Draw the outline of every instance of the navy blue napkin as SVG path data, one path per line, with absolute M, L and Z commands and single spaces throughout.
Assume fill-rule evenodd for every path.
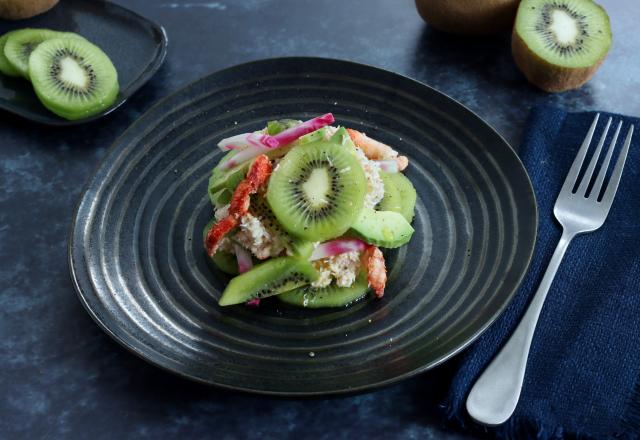
M 562 232 L 552 213 L 556 197 L 578 149 L 596 113 L 567 113 L 555 107 L 538 107 L 531 112 L 523 138 L 520 155 L 531 177 L 539 208 L 539 224 L 536 248 L 530 269 L 514 299 L 496 322 L 461 356 L 447 399 L 442 406 L 449 421 L 471 432 L 485 432 L 500 438 L 640 438 L 640 124 L 638 119 L 602 113 L 592 146 L 600 136 L 608 115 L 625 122 L 620 136 L 624 141 L 630 122 L 635 125 L 635 134 L 617 195 L 607 220 L 601 230 L 576 237 L 568 250 L 549 293 L 538 323 L 528 362 L 528 366 L 520 401 L 512 418 L 499 427 L 487 428 L 473 422 L 466 412 L 465 400 L 475 380 L 513 331 L 538 285 Z M 615 131 L 613 124 L 608 137 Z

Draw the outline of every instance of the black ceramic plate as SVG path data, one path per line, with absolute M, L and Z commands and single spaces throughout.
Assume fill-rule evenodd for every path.
M 59 126 L 72 125 L 89 122 L 109 113 L 121 105 L 148 80 L 160 67 L 165 57 L 167 48 L 167 39 L 164 29 L 155 23 L 129 10 L 115 4 L 101 1 L 71 0 L 63 0 L 48 12 L 28 20 L 14 21 L 0 20 L 0 35 L 11 30 L 28 27 L 53 29 L 78 33 L 97 45 L 110 57 L 118 72 L 120 87 L 120 92 L 115 103 L 100 114 L 78 121 L 68 121 L 52 113 L 41 104 L 28 81 L 20 78 L 13 78 L 0 74 L 0 109 L 43 124 Z
M 361 390 L 397 381 L 430 368 L 455 354 L 477 337 L 494 320 L 509 301 L 527 269 L 534 244 L 537 216 L 533 191 L 521 162 L 506 142 L 475 114 L 446 96 L 418 82 L 384 70 L 344 61 L 308 58 L 283 58 L 246 63 L 205 77 L 156 104 L 118 139 L 88 184 L 77 211 L 70 244 L 70 269 L 82 303 L 105 331 L 130 350 L 154 364 L 195 380 L 235 389 L 285 395 L 310 395 Z M 345 309 L 304 310 L 282 307 L 274 297 L 256 309 L 242 306 L 219 308 L 216 303 L 229 278 L 209 268 L 201 241 L 201 230 L 213 214 L 206 192 L 210 170 L 222 156 L 215 143 L 223 137 L 262 128 L 268 120 L 282 118 L 304 119 L 332 111 L 338 123 L 361 130 L 393 146 L 411 159 L 407 173 L 419 193 L 414 235 L 409 245 L 386 254 L 390 275 L 384 299 L 363 301 Z

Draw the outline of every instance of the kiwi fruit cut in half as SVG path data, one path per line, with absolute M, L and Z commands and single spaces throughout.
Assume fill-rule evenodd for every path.
M 50 9 L 58 3 L 58 0 L 0 0 L 0 18 L 15 20 L 29 18 L 42 13 Z
M 355 156 L 340 145 L 329 142 L 314 142 L 299 148 L 295 148 L 285 155 L 273 172 L 268 185 L 267 200 L 270 207 L 279 222 L 290 234 L 308 241 L 323 241 L 340 236 L 347 231 L 362 210 L 367 185 L 363 169 Z
M 608 52 L 612 42 L 612 37 L 609 18 L 605 10 L 591 0 L 523 0 L 519 7 L 512 36 L 512 51 L 515 62 L 530 82 L 547 92 L 561 92 L 579 87 L 588 81 L 598 69 Z
M 5 34 L 0 37 L 0 72 L 8 76 L 17 77 L 21 76 L 20 72 L 15 68 L 14 68 L 4 54 L 4 48 L 7 40 L 14 31 Z
M 519 0 L 415 0 L 416 7 L 420 15 L 428 24 L 441 31 L 458 34 L 476 35 L 493 34 L 511 30 L 518 6 Z
M 116 100 L 119 90 L 117 71 L 109 58 L 101 49 L 84 39 L 72 38 L 46 40 L 34 50 L 29 59 L 29 67 L 30 77 L 35 91 L 43 105 L 56 114 L 69 120 L 82 119 L 97 114 L 111 106 Z
M 376 210 L 383 211 L 391 211 L 401 213 L 409 223 L 413 220 L 417 195 L 414 187 L 409 179 L 403 173 L 393 173 L 379 172 L 384 184 L 384 197 L 376 207 Z
M 308 308 L 318 308 L 345 307 L 366 296 L 369 288 L 366 272 L 361 271 L 352 285 L 348 287 L 339 287 L 334 284 L 321 288 L 315 288 L 309 285 L 305 286 L 280 294 L 277 298 L 282 302 L 292 306 Z
M 308 261 L 295 257 L 281 257 L 268 260 L 255 266 L 248 271 L 231 279 L 219 301 L 219 306 L 224 306 L 243 303 L 250 300 L 272 296 L 309 284 L 316 280 L 319 275 L 315 268 Z
M 364 240 L 368 243 L 387 248 L 397 248 L 407 243 L 410 239 L 414 231 L 413 227 L 409 223 L 401 213 L 390 211 L 375 211 L 369 208 L 364 208 L 357 219 L 352 226 L 348 235 L 353 235 Z
M 11 32 L 4 47 L 4 54 L 11 65 L 24 78 L 29 79 L 29 59 L 32 52 L 44 41 L 56 38 L 71 38 L 84 39 L 75 33 L 60 32 L 47 29 L 40 29 L 27 28 Z

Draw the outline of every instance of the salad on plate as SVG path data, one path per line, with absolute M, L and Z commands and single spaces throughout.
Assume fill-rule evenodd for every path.
M 364 297 L 371 291 L 379 298 L 383 296 L 387 279 L 387 269 L 381 248 L 396 248 L 406 244 L 412 238 L 416 190 L 402 171 L 408 166 L 408 159 L 390 147 L 358 131 L 334 125 L 334 116 L 330 113 L 306 121 L 290 120 L 270 121 L 263 130 L 235 135 L 219 142 L 218 147 L 227 152 L 213 170 L 209 180 L 208 193 L 215 210 L 214 217 L 204 229 L 204 247 L 213 264 L 220 270 L 236 276 L 230 280 L 219 300 L 221 306 L 245 303 L 256 307 L 263 298 L 274 296 L 288 305 L 315 308 L 347 306 Z

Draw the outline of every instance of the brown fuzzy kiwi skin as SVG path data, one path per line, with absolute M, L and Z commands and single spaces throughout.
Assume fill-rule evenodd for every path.
M 551 64 L 533 52 L 519 35 L 514 27 L 512 38 L 512 52 L 514 60 L 516 64 L 525 76 L 527 80 L 541 89 L 548 92 L 561 92 L 577 88 L 588 82 L 598 69 L 606 57 L 606 54 L 592 66 L 583 68 L 567 68 Z
M 16 20 L 29 18 L 47 11 L 57 4 L 59 0 L 0 0 L 0 17 L 5 19 Z
M 420 15 L 428 24 L 441 31 L 464 35 L 486 35 L 509 31 L 513 25 L 520 0 L 415 0 L 416 7 Z

